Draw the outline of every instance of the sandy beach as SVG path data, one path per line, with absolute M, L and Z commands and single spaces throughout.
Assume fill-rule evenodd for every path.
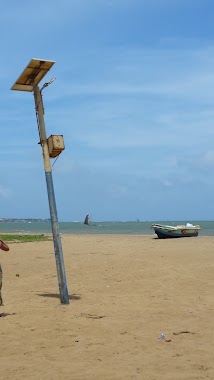
M 156 380 L 181 380 L 214 379 L 213 349 L 214 335 L 213 323 L 214 313 L 214 237 L 206 237 L 160 240 L 152 236 L 104 235 L 62 235 L 62 241 L 67 279 L 71 305 L 61 305 L 58 293 L 58 285 L 52 241 L 33 243 L 18 243 L 10 244 L 10 252 L 0 252 L 0 258 L 4 276 L 2 293 L 5 304 L 0 310 L 3 314 L 0 320 L 1 348 L 1 379 L 67 380 L 127 380 L 131 379 Z M 166 335 L 165 340 L 158 339 L 163 331 Z

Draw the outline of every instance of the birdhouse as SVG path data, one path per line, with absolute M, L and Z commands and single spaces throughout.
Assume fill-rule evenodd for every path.
M 57 157 L 65 148 L 64 144 L 64 140 L 62 135 L 52 135 L 47 139 L 48 145 L 49 154 L 50 158 L 52 158 Z

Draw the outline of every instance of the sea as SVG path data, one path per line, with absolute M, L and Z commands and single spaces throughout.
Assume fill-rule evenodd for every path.
M 194 225 L 200 225 L 201 229 L 199 236 L 214 236 L 214 221 L 193 221 L 189 220 L 187 221 L 129 221 L 95 222 L 91 222 L 90 225 L 86 225 L 82 222 L 59 222 L 59 230 L 61 234 L 105 234 L 117 234 L 140 235 L 154 235 L 153 229 L 151 229 L 151 224 L 156 223 L 174 226 L 180 225 L 184 225 L 188 222 Z M 47 221 L 31 221 L 33 222 L 25 221 L 8 222 L 0 221 L 0 234 L 6 233 L 29 234 L 52 234 L 51 223 Z

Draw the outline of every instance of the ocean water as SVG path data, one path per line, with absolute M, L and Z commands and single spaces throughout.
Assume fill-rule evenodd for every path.
M 62 234 L 118 234 L 141 235 L 154 235 L 154 231 L 150 228 L 153 223 L 157 223 L 175 226 L 182 224 L 191 223 L 194 225 L 199 224 L 201 227 L 200 236 L 214 236 L 214 221 L 193 221 L 189 220 L 187 221 L 163 221 L 123 222 L 92 222 L 89 226 L 85 225 L 81 222 L 59 222 L 59 229 Z M 51 233 L 51 222 L 20 222 L 0 222 L 0 234 L 7 233 L 29 233 L 42 234 Z

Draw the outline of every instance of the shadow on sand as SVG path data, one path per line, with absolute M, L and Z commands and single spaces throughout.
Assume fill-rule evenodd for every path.
M 44 293 L 40 294 L 36 294 L 39 296 L 52 298 L 56 298 L 60 299 L 60 295 L 57 293 Z M 73 295 L 69 295 L 69 300 L 80 300 L 81 298 L 80 296 L 76 294 L 71 294 Z
M 4 317 L 14 315 L 17 313 L 0 313 L 0 317 Z

